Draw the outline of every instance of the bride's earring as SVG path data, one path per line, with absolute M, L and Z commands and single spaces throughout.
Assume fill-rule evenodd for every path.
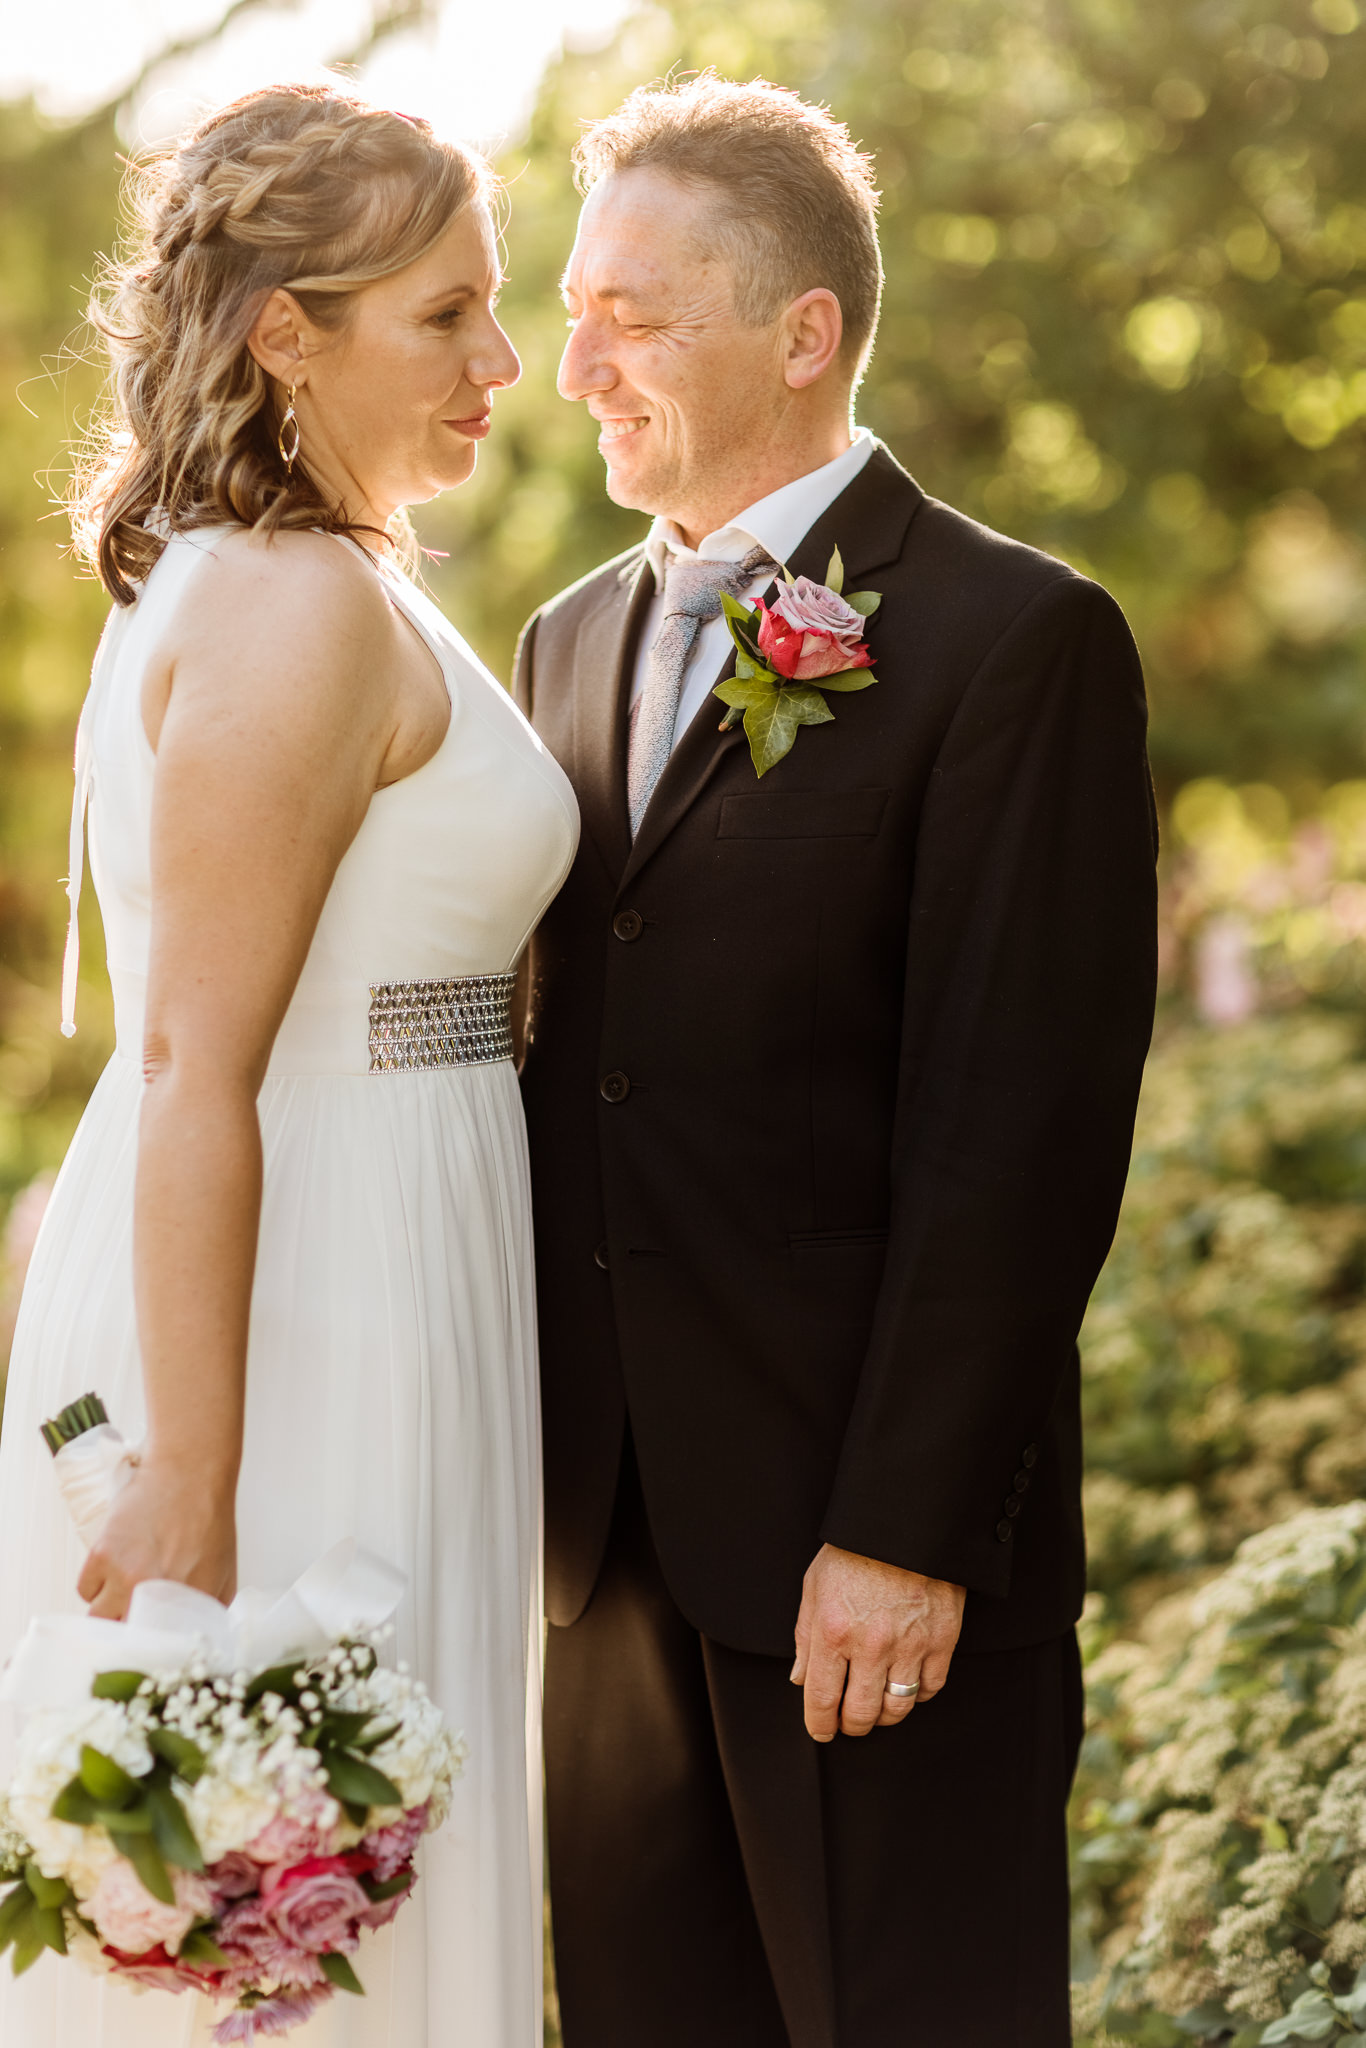
M 292 477 L 293 467 L 300 449 L 300 429 L 295 409 L 296 385 L 291 383 L 288 392 L 288 403 L 277 434 L 277 447 L 288 476 Z

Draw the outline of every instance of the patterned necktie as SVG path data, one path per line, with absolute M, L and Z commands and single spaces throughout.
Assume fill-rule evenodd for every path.
M 684 674 L 701 626 L 720 615 L 722 593 L 737 596 L 755 577 L 772 571 L 777 566 L 762 548 L 756 548 L 739 563 L 668 555 L 664 589 L 664 618 L 650 650 L 646 683 L 632 715 L 628 746 L 628 798 L 632 838 L 636 835 L 650 798 L 671 754 Z

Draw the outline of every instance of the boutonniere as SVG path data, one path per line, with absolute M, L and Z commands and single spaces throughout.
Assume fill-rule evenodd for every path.
M 873 659 L 863 638 L 866 621 L 880 608 L 880 593 L 864 591 L 843 595 L 844 567 L 838 548 L 834 549 L 824 586 L 806 577 L 793 578 L 787 570 L 770 607 L 762 599 L 752 608 L 723 593 L 722 606 L 737 651 L 735 673 L 713 691 L 729 708 L 722 732 L 743 720 L 755 769 L 760 778 L 793 747 L 798 727 L 834 721 L 823 692 L 863 690 L 876 680 L 869 672 Z

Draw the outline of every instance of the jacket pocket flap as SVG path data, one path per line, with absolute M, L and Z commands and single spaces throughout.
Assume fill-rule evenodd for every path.
M 872 837 L 878 832 L 890 793 L 886 788 L 820 791 L 759 791 L 728 795 L 721 801 L 717 837 L 748 837 L 770 839 Z

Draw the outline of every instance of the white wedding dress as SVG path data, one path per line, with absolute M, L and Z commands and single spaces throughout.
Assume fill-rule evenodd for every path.
M 238 1504 L 241 1583 L 282 1587 L 340 1538 L 353 1536 L 408 1575 L 392 1654 L 410 1661 L 470 1748 L 449 1824 L 423 1845 L 418 1889 L 388 1930 L 365 1937 L 357 1962 L 367 1996 L 340 1995 L 288 2038 L 294 2048 L 537 2048 L 541 2040 L 540 1478 L 529 1190 L 518 1082 L 500 1035 L 508 972 L 574 856 L 578 812 L 567 780 L 504 692 L 408 579 L 381 571 L 394 602 L 439 660 L 453 702 L 449 734 L 424 768 L 376 794 L 335 879 L 259 1098 L 266 1176 L 250 1335 L 246 1437 Z M 90 1388 L 129 1437 L 144 1424 L 132 1287 L 132 1213 L 149 922 L 149 819 L 155 764 L 141 718 L 142 671 L 168 616 L 212 567 L 214 531 L 171 540 L 131 610 L 115 613 L 98 657 L 88 710 L 91 864 L 104 916 L 118 1039 L 67 1156 L 35 1249 L 15 1341 L 0 1448 L 0 1659 L 8 1655 L 34 1612 L 72 1610 L 83 1554 L 58 1497 L 39 1423 Z M 0 1963 L 0 2048 L 200 2048 L 228 2007 L 130 1989 L 47 1955 L 19 1982 Z M 453 1046 L 430 1021 L 440 996 L 483 1001 L 460 1051 L 484 1063 L 440 1065 Z M 488 977 L 472 989 L 372 991 L 375 985 L 447 982 Z M 11 1738 L 0 1734 L 0 1783 L 7 1774 Z

